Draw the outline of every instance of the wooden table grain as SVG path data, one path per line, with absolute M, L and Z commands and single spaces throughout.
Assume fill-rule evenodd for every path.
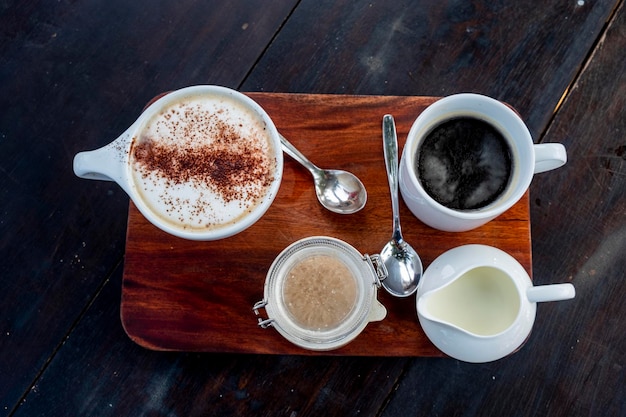
M 624 352 L 626 244 L 626 59 L 626 13 L 623 0 L 438 2 L 433 0 L 367 1 L 338 0 L 218 1 L 53 2 L 28 0 L 4 2 L 0 8 L 0 307 L 0 416 L 96 415 L 101 416 L 239 416 L 394 416 L 417 415 L 622 416 L 626 407 Z M 534 177 L 528 196 L 532 241 L 532 272 L 535 283 L 572 282 L 578 291 L 574 301 L 540 304 L 532 336 L 519 352 L 493 363 L 469 364 L 446 358 L 238 354 L 152 351 L 133 342 L 124 331 L 120 314 L 129 200 L 115 183 L 79 180 L 71 171 L 74 154 L 109 143 L 130 125 L 147 102 L 158 93 L 194 84 L 219 84 L 246 92 L 433 97 L 468 91 L 485 94 L 511 104 L 527 123 L 536 142 L 562 142 L 570 158 L 564 168 Z M 336 140 L 328 138 L 322 146 L 332 150 Z M 310 142 L 298 143 L 309 152 Z

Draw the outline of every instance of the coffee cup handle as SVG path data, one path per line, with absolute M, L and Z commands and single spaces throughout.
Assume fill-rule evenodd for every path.
M 130 141 L 128 130 L 114 141 L 96 150 L 80 152 L 75 155 L 73 162 L 73 169 L 76 176 L 85 179 L 113 181 L 123 185 L 124 172 L 127 162 L 128 142 Z
M 559 301 L 575 298 L 575 287 L 570 283 L 564 283 L 562 284 L 540 285 L 539 286 L 529 287 L 526 292 L 527 297 L 530 302 L 538 302 Z
M 567 154 L 564 145 L 557 143 L 547 143 L 543 144 L 534 144 L 535 158 L 535 166 L 534 173 L 540 173 L 552 170 L 563 166 L 567 161 Z

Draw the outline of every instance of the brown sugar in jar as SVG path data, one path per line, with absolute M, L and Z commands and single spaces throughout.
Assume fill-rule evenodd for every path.
M 326 255 L 314 255 L 295 264 L 288 273 L 283 284 L 283 295 L 286 308 L 296 323 L 305 328 L 313 330 L 324 330 L 338 326 L 351 312 L 357 302 L 357 284 L 354 276 L 347 266 L 337 258 Z
M 379 255 L 363 255 L 347 243 L 335 238 L 324 236 L 313 236 L 298 240 L 287 247 L 275 258 L 268 271 L 264 287 L 264 298 L 253 305 L 253 309 L 260 327 L 264 328 L 273 327 L 287 340 L 305 349 L 320 351 L 336 349 L 349 343 L 361 333 L 368 323 L 383 320 L 386 315 L 386 309 L 377 299 L 377 291 L 380 286 L 380 281 L 386 277 L 387 271 L 382 267 Z M 268 317 L 263 319 L 262 308 Z

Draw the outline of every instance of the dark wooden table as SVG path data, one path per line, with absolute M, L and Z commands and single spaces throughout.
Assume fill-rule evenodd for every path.
M 408 416 L 622 416 L 626 414 L 625 330 L 626 326 L 626 12 L 623 0 L 473 1 L 333 1 L 305 0 L 261 1 L 23 1 L 0 2 L 0 416 Z M 193 84 L 217 84 L 248 92 L 312 93 L 412 96 L 442 96 L 466 90 L 489 95 L 513 105 L 525 119 L 536 142 L 563 142 L 570 158 L 565 168 L 535 178 L 530 189 L 533 276 L 536 283 L 573 282 L 578 294 L 573 301 L 541 304 L 531 338 L 519 352 L 493 363 L 469 364 L 445 357 L 379 357 L 161 352 L 144 349 L 130 340 L 121 326 L 120 305 L 129 199 L 115 183 L 79 180 L 72 172 L 72 158 L 77 152 L 102 146 L 121 134 L 155 94 Z M 323 156 L 310 149 L 311 158 L 323 165 Z

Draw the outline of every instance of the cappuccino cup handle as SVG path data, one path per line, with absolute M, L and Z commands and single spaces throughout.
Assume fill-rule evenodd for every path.
M 112 181 L 122 185 L 128 157 L 127 152 L 129 138 L 127 133 L 125 133 L 114 141 L 96 150 L 80 152 L 75 155 L 73 162 L 73 169 L 76 176 L 85 179 Z
M 535 164 L 534 173 L 540 173 L 552 170 L 563 166 L 567 161 L 567 154 L 564 145 L 557 143 L 547 143 L 543 144 L 534 144 L 535 158 Z
M 526 292 L 527 297 L 530 302 L 538 302 L 559 301 L 575 298 L 575 287 L 570 283 L 564 283 L 562 284 L 540 285 L 539 286 L 529 287 Z

